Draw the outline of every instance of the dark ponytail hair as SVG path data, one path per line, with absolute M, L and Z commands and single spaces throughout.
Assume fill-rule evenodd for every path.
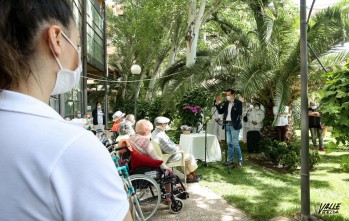
M 13 87 L 18 87 L 20 79 L 24 78 L 26 81 L 32 72 L 28 62 L 35 49 L 33 41 L 41 27 L 39 26 L 46 22 L 56 22 L 62 24 L 68 31 L 73 17 L 70 4 L 65 0 L 0 0 L 0 90 L 5 89 L 9 89 Z

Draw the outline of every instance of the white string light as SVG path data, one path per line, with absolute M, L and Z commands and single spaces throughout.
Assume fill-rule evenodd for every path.
M 94 78 L 82 76 L 80 77 L 83 78 L 90 79 L 103 82 L 107 81 L 111 83 L 132 83 L 134 82 L 149 81 L 153 79 L 134 80 L 130 81 L 125 81 L 111 80 L 107 79 L 103 77 L 104 78 Z M 160 79 L 176 75 L 180 74 L 181 73 L 175 73 L 170 75 L 159 77 L 154 78 L 156 79 Z M 88 75 L 97 77 L 101 77 L 100 76 L 89 73 L 88 74 Z

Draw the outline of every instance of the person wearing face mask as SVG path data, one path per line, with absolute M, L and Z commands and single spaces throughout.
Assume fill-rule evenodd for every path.
M 325 150 L 324 148 L 322 132 L 321 117 L 321 113 L 317 111 L 316 101 L 311 101 L 310 104 L 310 106 L 308 110 L 309 122 L 309 128 L 311 133 L 311 137 L 313 145 L 313 149 L 315 150 L 319 150 L 317 149 L 320 148 L 320 151 L 324 151 Z M 317 138 L 319 141 L 319 146 L 317 144 Z
M 227 166 L 229 165 L 233 165 L 234 157 L 234 152 L 238 153 L 237 154 L 237 168 L 243 168 L 242 162 L 243 160 L 239 142 L 239 134 L 242 127 L 241 117 L 242 113 L 242 102 L 236 99 L 235 100 L 236 92 L 232 89 L 226 90 L 227 101 L 221 107 L 221 103 L 216 103 L 217 111 L 218 109 L 219 114 L 223 114 L 223 121 L 225 122 L 226 130 L 226 134 L 228 145 L 228 160 L 223 165 Z
M 138 152 L 138 153 L 145 154 L 156 160 L 162 160 L 162 158 L 157 154 L 155 149 L 151 141 L 150 140 L 151 136 L 151 132 L 153 129 L 153 124 L 149 121 L 145 119 L 144 119 L 137 121 L 136 128 L 136 134 L 131 136 L 128 140 L 132 148 Z M 160 166 L 161 169 L 171 171 L 173 170 L 170 168 L 163 162 Z M 169 193 L 164 201 L 164 204 L 168 205 L 171 201 L 170 197 L 172 196 Z M 171 192 L 171 184 L 166 182 L 165 187 L 167 193 Z
M 212 126 L 211 131 L 210 133 L 214 134 L 217 138 L 220 143 L 221 140 L 221 136 L 224 135 L 224 130 L 222 130 L 222 115 L 218 113 L 218 111 L 215 105 L 217 103 L 223 99 L 219 96 L 218 95 L 215 99 L 211 108 L 211 114 L 212 112 L 211 120 L 211 124 Z
M 265 115 L 264 110 L 263 112 L 260 108 L 260 104 L 255 102 L 254 107 L 251 111 L 251 112 L 249 116 L 249 126 L 250 130 L 256 130 L 260 131 L 261 130 L 263 126 L 263 122 Z
M 170 122 L 170 119 L 162 116 L 160 116 L 155 119 L 154 123 L 156 128 L 155 129 L 152 133 L 151 136 L 152 141 L 156 142 L 160 147 L 163 153 L 168 154 L 170 154 L 178 152 L 181 148 L 171 140 L 165 132 L 168 127 L 168 123 Z M 195 171 L 198 167 L 198 166 L 195 159 L 192 154 L 186 153 L 185 154 L 185 158 L 187 182 L 189 183 L 194 182 L 198 182 L 202 177 L 201 175 L 197 175 Z M 178 153 L 170 157 L 168 161 L 177 161 L 181 159 L 182 158 L 182 154 Z M 137 131 L 137 126 L 136 129 Z
M 149 156 L 154 159 L 161 160 L 163 160 L 158 155 L 155 150 L 150 140 L 151 136 L 151 132 L 153 129 L 153 124 L 149 121 L 145 119 L 144 119 L 137 121 L 136 128 L 136 134 L 130 136 L 128 140 L 133 149 L 142 154 L 145 154 Z M 163 169 L 172 170 L 166 166 L 163 162 L 159 168 Z M 130 126 L 126 123 L 121 123 L 124 125 L 128 127 Z
M 275 119 L 274 125 L 275 129 L 276 136 L 276 140 L 281 141 L 281 142 L 286 141 L 286 136 L 288 128 L 288 121 L 289 107 L 284 105 L 283 104 L 280 109 L 280 106 L 281 105 L 275 105 L 273 108 L 273 112 Z M 274 102 L 277 103 L 277 101 Z
M 12 221 L 17 220 L 35 221 L 40 220 L 63 221 L 131 220 L 127 195 L 123 187 L 123 183 L 107 150 L 95 136 L 88 131 L 65 120 L 53 109 L 49 105 L 50 96 L 68 92 L 79 82 L 81 69 L 79 42 L 79 32 L 71 8 L 71 2 L 64 0 L 6 0 L 0 2 L 0 56 L 0 120 L 3 124 L 0 128 L 0 175 L 1 179 L 0 198 L 0 220 Z M 25 131 L 25 133 L 15 133 L 18 131 Z
M 96 132 L 96 136 L 100 139 L 102 134 L 103 134 L 106 122 L 106 117 L 104 111 L 104 109 L 102 109 L 102 106 L 100 102 L 97 102 L 96 104 L 96 108 L 92 111 L 93 121 L 94 128 Z
M 124 123 L 125 117 L 124 119 L 125 114 L 120 111 L 116 111 L 112 116 L 112 118 L 114 122 L 111 129 L 110 130 L 112 133 L 112 139 L 113 139 L 119 136 L 119 126 L 123 121 Z
M 249 102 L 245 102 L 247 103 L 243 106 L 243 113 L 242 130 L 243 128 L 242 136 L 242 140 L 246 145 L 247 141 L 247 133 L 250 129 L 249 116 L 253 108 L 253 107 Z
M 83 118 L 82 117 L 81 113 L 80 111 L 76 111 L 75 114 L 74 118 L 70 121 L 77 123 L 77 125 L 78 125 L 85 128 L 85 127 L 87 123 L 87 121 Z

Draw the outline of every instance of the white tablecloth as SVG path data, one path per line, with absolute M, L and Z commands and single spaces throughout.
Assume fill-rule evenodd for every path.
M 199 159 L 203 161 L 205 160 L 205 135 L 204 133 L 200 133 L 198 134 L 188 134 L 190 135 L 181 134 L 180 141 L 180 147 L 187 152 L 192 154 L 193 155 L 195 159 Z M 208 162 L 212 162 L 219 161 L 222 159 L 220 146 L 216 136 L 211 134 L 207 134 L 207 150 L 206 161 Z

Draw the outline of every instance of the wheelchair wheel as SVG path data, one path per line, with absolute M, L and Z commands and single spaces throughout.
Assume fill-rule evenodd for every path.
M 135 192 L 136 195 L 145 220 L 148 220 L 154 215 L 158 208 L 160 204 L 161 198 L 161 193 L 160 188 L 157 183 L 154 179 L 148 176 L 141 174 L 135 174 L 137 175 L 132 175 L 129 177 L 134 188 Z
M 177 198 L 175 198 L 175 202 L 172 202 L 172 200 L 169 206 L 170 211 L 173 213 L 175 213 L 175 214 L 180 212 L 183 207 L 183 201 Z

